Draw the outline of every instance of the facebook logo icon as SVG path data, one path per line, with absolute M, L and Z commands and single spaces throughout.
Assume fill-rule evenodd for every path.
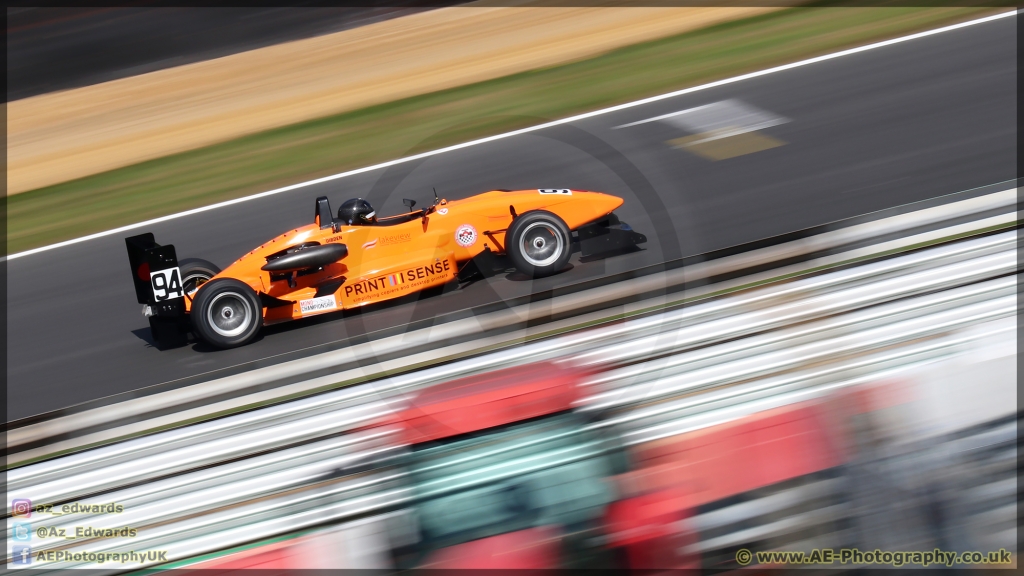
M 13 546 L 13 553 L 12 564 L 20 564 L 24 565 L 31 564 L 32 559 L 31 554 L 31 546 Z

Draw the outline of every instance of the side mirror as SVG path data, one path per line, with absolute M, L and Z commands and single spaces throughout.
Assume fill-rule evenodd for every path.
M 410 199 L 403 199 L 403 204 L 408 208 L 411 210 L 415 205 L 417 201 Z

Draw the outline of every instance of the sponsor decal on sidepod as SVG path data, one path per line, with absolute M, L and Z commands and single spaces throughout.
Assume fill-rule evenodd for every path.
M 337 309 L 337 303 L 334 295 L 330 295 L 326 296 L 299 301 L 300 309 L 303 314 L 318 312 L 329 310 Z
M 397 292 L 403 292 L 410 291 L 420 286 L 432 283 L 440 276 L 450 276 L 453 270 L 450 260 L 446 258 L 433 263 L 364 279 L 344 287 L 345 298 L 351 298 L 353 303 L 359 303 L 371 300 Z
M 465 224 L 460 226 L 459 226 L 455 233 L 455 238 L 458 245 L 464 247 L 470 247 L 475 244 L 478 236 L 476 229 L 471 224 Z

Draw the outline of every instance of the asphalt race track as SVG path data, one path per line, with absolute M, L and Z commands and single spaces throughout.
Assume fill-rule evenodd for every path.
M 328 195 L 335 209 L 346 197 L 365 196 L 385 215 L 401 211 L 403 196 L 429 204 L 432 185 L 449 200 L 496 188 L 572 188 L 604 191 L 626 198 L 620 217 L 650 238 L 643 252 L 582 264 L 574 257 L 572 270 L 544 280 L 526 281 L 500 276 L 435 297 L 377 308 L 347 317 L 338 314 L 266 329 L 259 340 L 238 350 L 214 351 L 198 345 L 162 352 L 150 346 L 148 326 L 133 293 L 122 235 L 105 237 L 9 261 L 8 302 L 8 421 L 112 395 L 273 357 L 451 311 L 696 254 L 895 206 L 1016 178 L 1016 21 L 1008 18 L 624 110 L 166 222 L 152 227 L 158 242 L 175 244 L 179 258 L 200 256 L 223 266 L 276 234 L 312 221 L 315 196 Z M 716 162 L 665 143 L 689 134 L 670 123 L 655 121 L 619 129 L 615 126 L 731 99 L 789 121 L 754 132 L 754 143 L 772 141 L 776 146 Z

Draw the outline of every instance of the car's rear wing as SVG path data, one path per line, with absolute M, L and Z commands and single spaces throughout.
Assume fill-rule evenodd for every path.
M 188 328 L 181 274 L 173 245 L 161 245 L 155 242 L 153 233 L 146 233 L 125 239 L 133 280 L 138 302 L 145 305 L 144 312 L 149 320 L 153 338 L 160 349 L 185 345 Z

